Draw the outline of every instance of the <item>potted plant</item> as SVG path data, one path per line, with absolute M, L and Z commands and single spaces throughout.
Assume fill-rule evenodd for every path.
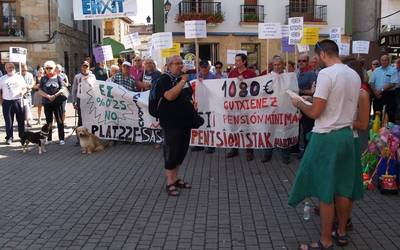
M 257 14 L 253 13 L 245 13 L 243 17 L 243 21 L 246 22 L 258 22 L 259 20 L 259 18 Z
M 196 20 L 206 20 L 207 24 L 213 24 L 222 23 L 224 20 L 224 16 L 222 13 L 208 14 L 204 13 L 200 13 L 192 12 L 193 13 L 178 14 L 176 15 L 175 20 L 177 23 L 181 23 L 185 21 Z

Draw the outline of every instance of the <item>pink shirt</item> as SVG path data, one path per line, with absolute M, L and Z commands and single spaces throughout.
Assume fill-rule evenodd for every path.
M 139 69 L 134 65 L 130 68 L 130 72 L 129 72 L 131 76 L 136 80 L 134 81 L 142 81 L 143 77 L 143 73 L 144 73 L 143 67 Z

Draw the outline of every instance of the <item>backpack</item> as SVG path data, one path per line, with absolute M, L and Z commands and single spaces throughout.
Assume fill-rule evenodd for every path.
M 159 84 L 161 77 L 151 86 L 149 97 L 149 105 L 148 107 L 150 115 L 156 118 L 159 118 L 159 112 L 158 110 L 161 102 L 163 98 L 160 96 L 159 91 Z

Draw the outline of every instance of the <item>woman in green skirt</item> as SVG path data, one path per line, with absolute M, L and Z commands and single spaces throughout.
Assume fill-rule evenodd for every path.
M 361 80 L 357 73 L 342 63 L 339 57 L 339 49 L 335 42 L 328 40 L 324 40 L 316 44 L 315 51 L 327 68 L 320 71 L 318 77 L 312 105 L 307 105 L 297 98 L 292 98 L 293 104 L 309 117 L 316 120 L 312 132 L 310 141 L 307 147 L 296 176 L 289 198 L 289 205 L 296 206 L 308 197 L 315 197 L 319 199 L 321 222 L 321 235 L 318 242 L 300 245 L 300 249 L 333 249 L 333 242 L 331 233 L 335 211 L 335 207 L 339 220 L 339 228 L 337 238 L 346 237 L 345 226 L 351 210 L 352 201 L 362 198 L 362 184 L 359 180 L 359 174 L 355 157 L 355 142 L 352 129 L 353 120 L 356 116 Z

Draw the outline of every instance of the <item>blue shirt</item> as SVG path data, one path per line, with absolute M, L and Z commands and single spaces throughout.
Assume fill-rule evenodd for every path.
M 199 72 L 199 78 L 201 78 L 205 80 L 212 79 L 216 79 L 215 75 L 213 73 L 209 72 L 208 75 L 204 76 Z M 189 77 L 189 81 L 191 81 L 195 79 L 196 79 L 196 74 L 190 74 Z
M 306 72 L 299 72 L 298 75 L 298 86 L 300 90 L 308 90 L 312 88 L 312 84 L 317 81 L 317 74 L 313 71 L 308 71 Z
M 399 84 L 398 75 L 397 69 L 395 67 L 391 66 L 384 68 L 383 69 L 382 66 L 375 69 L 370 80 L 369 79 L 369 83 L 374 85 L 375 89 L 380 90 L 384 87 L 385 84 L 391 84 L 393 83 L 397 85 Z

